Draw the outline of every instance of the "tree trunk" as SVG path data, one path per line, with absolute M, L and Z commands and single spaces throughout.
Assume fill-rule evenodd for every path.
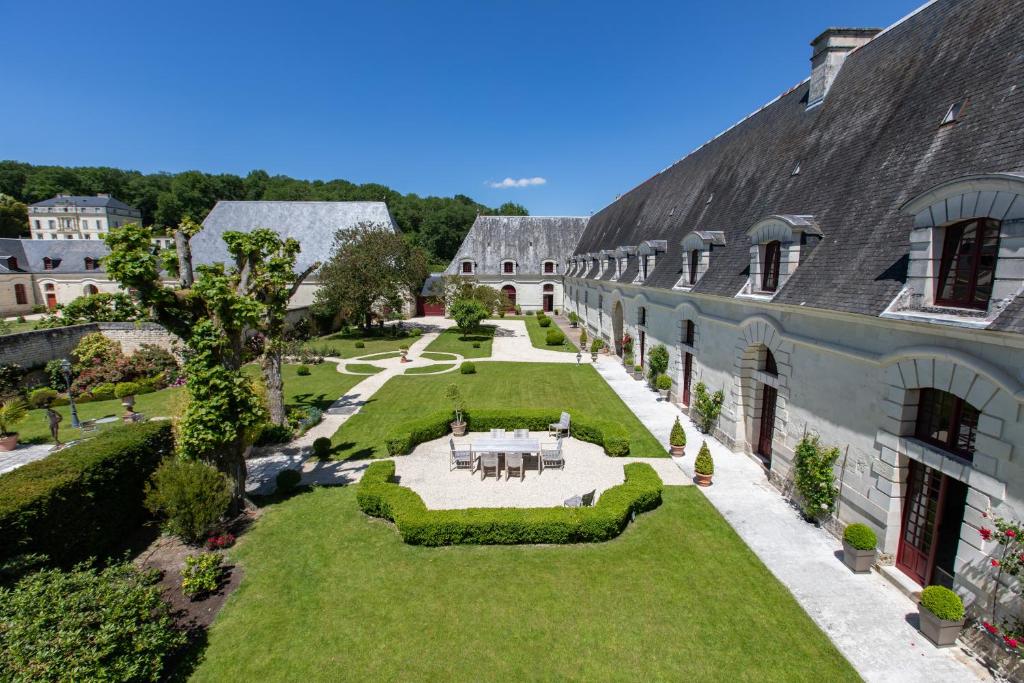
M 276 344 L 271 343 L 270 348 L 266 350 L 262 357 L 261 362 L 264 381 L 267 393 L 267 398 L 270 423 L 284 427 L 286 419 L 283 392 L 282 367 L 282 354 Z
M 232 496 L 228 511 L 229 516 L 235 516 L 239 514 L 245 509 L 246 499 L 245 486 L 247 471 L 245 456 L 246 446 L 242 438 L 238 438 L 226 447 L 222 458 L 219 459 L 218 467 L 229 479 Z

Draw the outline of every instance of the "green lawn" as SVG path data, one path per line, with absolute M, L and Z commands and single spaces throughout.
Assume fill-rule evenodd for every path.
M 15 320 L 9 320 L 11 321 L 6 321 L 5 330 L 0 330 L 0 336 L 7 334 L 11 334 L 25 332 L 34 330 L 37 321 L 30 320 L 23 322 L 19 322 Z
M 427 366 L 421 366 L 408 368 L 404 373 L 406 375 L 412 375 L 435 374 L 448 370 L 454 367 L 455 363 L 442 364 L 435 364 Z
M 350 363 L 346 365 L 346 371 L 367 375 L 371 375 L 382 371 L 384 369 L 368 363 Z
M 335 364 L 326 363 L 309 366 L 311 372 L 310 376 L 297 376 L 296 371 L 298 365 L 283 365 L 283 377 L 286 403 L 290 406 L 314 406 L 323 410 L 362 379 L 358 377 L 337 373 Z M 184 388 L 169 388 L 160 391 L 137 396 L 135 410 L 149 417 L 180 415 L 185 406 L 186 396 Z M 51 442 L 44 409 L 29 410 L 29 417 L 17 426 L 21 443 L 47 443 Z M 80 420 L 87 420 L 121 415 L 125 412 L 118 399 L 98 401 L 76 405 Z M 62 442 L 81 437 L 80 430 L 71 428 L 70 406 L 63 406 L 55 409 L 64 416 L 60 432 Z M 255 365 L 249 365 L 243 370 L 251 377 L 259 376 L 259 368 Z M 100 425 L 102 429 L 111 425 Z
M 640 422 L 590 365 L 535 363 L 477 362 L 475 374 L 450 373 L 442 375 L 397 376 L 390 379 L 368 402 L 359 413 L 352 416 L 332 437 L 335 459 L 386 457 L 384 438 L 394 426 L 428 413 L 450 409 L 451 405 L 444 397 L 446 387 L 452 383 L 459 384 L 469 413 L 476 409 L 546 409 L 584 412 L 590 419 L 617 423 L 629 431 L 631 455 L 643 457 L 667 457 L 667 452 Z
M 495 327 L 490 325 L 484 325 L 476 332 L 465 336 L 456 328 L 449 328 L 440 333 L 438 337 L 426 347 L 425 351 L 459 354 L 466 358 L 481 358 L 490 357 Z M 479 343 L 481 348 L 473 348 L 473 343 Z
M 373 334 L 368 335 L 359 330 L 351 330 L 347 332 L 340 332 L 313 339 L 306 343 L 306 347 L 324 355 L 343 358 L 350 358 L 388 351 L 393 351 L 397 352 L 402 345 L 410 345 L 415 342 L 418 337 L 413 337 L 407 333 L 400 337 L 394 337 L 389 334 L 379 333 L 375 329 Z M 354 345 L 358 342 L 362 342 L 364 346 L 360 349 Z
M 453 361 L 457 358 L 454 354 L 423 351 L 420 355 L 424 358 L 435 360 L 446 361 Z
M 695 487 L 667 487 L 662 508 L 638 517 L 620 537 L 607 543 L 560 546 L 467 546 L 428 548 L 405 545 L 390 525 L 363 516 L 357 509 L 354 487 L 316 489 L 271 506 L 231 553 L 244 569 L 244 579 L 210 629 L 208 645 L 193 681 L 392 680 L 415 681 L 625 680 L 636 681 L 858 681 L 857 673 Z
M 548 330 L 553 329 L 560 329 L 553 320 L 549 328 L 544 328 L 540 326 L 537 316 L 531 315 L 529 316 L 523 316 L 532 345 L 536 348 L 573 353 L 575 353 L 579 350 L 567 336 L 562 345 L 556 346 L 550 346 L 546 344 L 546 335 Z

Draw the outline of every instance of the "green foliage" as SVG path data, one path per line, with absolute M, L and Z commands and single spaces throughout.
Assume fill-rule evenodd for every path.
M 659 376 L 665 373 L 668 367 L 669 356 L 667 348 L 660 344 L 653 347 L 648 354 L 647 359 L 649 376 L 653 384 Z
M 634 373 L 642 373 L 644 368 L 640 365 L 634 365 L 633 368 Z
M 312 373 L 309 367 L 304 365 L 300 365 L 296 370 L 296 374 L 299 376 L 308 376 Z
M 43 408 L 50 405 L 58 396 L 58 392 L 48 387 L 40 387 L 29 392 L 28 399 L 29 404 L 34 408 Z
M 565 342 L 565 335 L 560 329 L 550 329 L 546 332 L 545 339 L 546 346 L 562 346 Z
M 109 400 L 115 398 L 115 393 L 116 385 L 108 382 L 99 384 L 93 387 L 90 392 L 94 399 L 95 400 Z
M 818 519 L 826 517 L 834 511 L 839 491 L 835 484 L 835 476 L 833 467 L 840 453 L 838 447 L 823 448 L 817 434 L 806 434 L 795 448 L 794 467 L 794 484 L 800 495 L 804 514 L 811 519 Z
M 586 348 L 588 337 L 586 329 L 582 329 L 580 337 L 580 345 L 581 349 Z
M 464 375 L 472 374 L 476 374 L 476 368 L 474 363 L 470 361 L 464 361 L 460 366 L 460 373 Z
M 661 374 L 656 377 L 655 385 L 658 390 L 670 390 L 672 386 L 672 382 L 670 377 L 665 374 Z
M 123 382 L 115 385 L 115 396 L 119 399 L 136 396 L 140 391 L 140 385 L 135 382 Z
M 97 332 L 84 335 L 72 352 L 73 366 L 73 372 L 78 373 L 90 367 L 100 365 L 109 365 L 124 355 L 119 343 L 105 336 L 101 333 Z
M 28 417 L 28 410 L 26 405 L 22 399 L 18 398 L 12 398 L 0 403 L 0 436 L 7 436 L 13 434 L 13 428 Z
M 591 353 L 596 353 L 600 351 L 604 348 L 605 344 L 603 340 L 599 338 L 595 338 L 592 342 L 590 348 Z
M 313 455 L 319 459 L 324 460 L 329 459 L 331 448 L 331 441 L 329 437 L 319 437 L 313 441 L 312 450 Z
M 551 318 L 544 316 L 538 316 L 538 322 L 539 326 L 543 328 L 547 328 L 551 326 L 552 322 Z
M 944 586 L 933 585 L 925 588 L 921 594 L 920 605 L 942 620 L 951 621 L 958 621 L 964 618 L 965 611 L 962 599 L 952 590 Z
M 625 466 L 625 483 L 605 490 L 592 508 L 482 508 L 455 510 L 428 510 L 416 492 L 392 482 L 395 470 L 394 461 L 371 462 L 357 489 L 357 502 L 366 514 L 394 521 L 405 543 L 414 545 L 437 546 L 460 544 L 502 545 L 523 544 L 556 544 L 606 541 L 620 534 L 636 514 L 655 509 L 661 502 L 662 482 L 651 466 L 644 463 L 632 463 Z
M 96 294 L 81 296 L 66 304 L 58 305 L 59 315 L 49 314 L 55 320 L 46 322 L 40 327 L 53 327 L 94 322 L 127 322 L 145 319 L 145 313 L 128 294 L 100 292 Z
M 15 470 L 0 477 L 0 559 L 27 552 L 43 553 L 60 564 L 69 564 L 90 557 L 101 557 L 123 546 L 124 537 L 135 531 L 147 517 L 143 501 L 143 484 L 173 447 L 171 422 L 150 422 L 142 424 L 111 427 L 95 437 Z
M 670 433 L 670 445 L 680 447 L 686 445 L 686 434 L 677 416 Z
M 712 456 L 705 440 L 702 444 L 695 461 L 694 469 L 697 474 L 712 476 L 714 472 L 714 465 Z
M 362 341 L 357 341 L 353 344 L 355 348 L 365 348 L 365 343 Z
M 28 208 L 26 204 L 6 194 L 0 193 L 0 238 L 19 238 L 27 235 L 29 230 L 28 215 Z
M 627 369 L 634 367 L 634 363 L 635 359 L 633 355 L 629 353 L 625 353 L 623 357 L 623 361 L 624 365 Z
M 0 364 L 0 400 L 19 395 L 22 378 L 24 377 L 24 371 L 21 366 L 15 363 Z M 46 369 L 49 370 L 49 362 Z M 63 388 L 56 386 L 52 388 Z
M 479 342 L 473 342 L 472 344 L 472 348 L 476 349 L 480 349 L 481 347 L 481 343 Z
M 464 400 L 459 387 L 457 383 L 449 383 L 445 390 L 445 396 L 452 404 L 455 417 L 455 422 L 460 423 L 463 421 L 463 412 L 465 408 Z M 463 374 L 472 374 L 468 373 L 463 372 Z
M 855 523 L 847 526 L 843 534 L 843 539 L 853 547 L 859 550 L 874 550 L 877 545 L 877 539 L 876 535 L 872 529 L 866 525 L 861 523 Z
M 159 346 L 151 344 L 142 344 L 139 348 L 131 357 L 132 363 L 139 375 L 145 377 L 152 377 L 161 374 L 166 382 L 173 382 L 180 377 L 180 368 L 177 358 L 168 350 Z
M 170 458 L 161 463 L 145 487 L 145 505 L 150 511 L 164 516 L 166 529 L 186 542 L 193 543 L 201 541 L 223 516 L 231 500 L 231 493 L 227 478 L 213 467 L 202 462 Z
M 268 422 L 264 424 L 260 427 L 258 436 L 255 440 L 255 445 L 260 446 L 288 443 L 295 437 L 294 429 L 290 424 L 280 425 L 273 424 Z
M 275 480 L 276 484 L 276 490 L 280 493 L 287 494 L 295 490 L 301 481 L 301 472 L 297 469 L 284 469 L 278 473 Z
M 97 570 L 81 564 L 68 571 L 49 569 L 27 574 L 11 589 L 0 589 L 0 671 L 4 680 L 17 681 L 156 681 L 162 678 L 165 661 L 186 643 L 186 633 L 176 630 L 168 605 L 160 597 L 155 574 L 141 572 L 128 561 Z
M 223 557 L 217 553 L 210 552 L 186 557 L 184 566 L 181 571 L 181 587 L 182 593 L 191 599 L 210 594 L 217 590 L 220 585 L 223 575 Z
M 485 306 L 475 299 L 468 299 L 464 298 L 455 300 L 448 309 L 448 314 L 456 323 L 461 332 L 465 335 L 473 332 L 477 330 L 481 322 L 489 316 L 490 312 Z
M 710 434 L 715 427 L 724 402 L 724 392 L 719 390 L 711 394 L 703 382 L 699 382 L 694 389 L 694 406 L 698 418 L 696 422 L 699 431 L 705 434 Z
M 571 324 L 578 324 L 579 320 L 579 316 L 575 311 L 571 311 L 568 316 L 568 318 Z

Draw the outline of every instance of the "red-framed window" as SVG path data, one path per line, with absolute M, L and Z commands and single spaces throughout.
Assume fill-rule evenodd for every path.
M 462 274 L 471 274 L 473 271 L 473 265 L 471 261 L 464 261 L 462 264 Z
M 958 223 L 945 228 L 935 300 L 937 305 L 979 309 L 986 309 L 992 292 L 999 242 L 1000 222 L 986 217 Z
M 695 249 L 690 252 L 689 261 L 689 282 L 691 285 L 696 283 L 700 252 L 699 250 Z
M 15 284 L 14 288 L 16 301 L 17 305 L 25 305 L 28 303 L 27 294 L 26 288 L 24 284 Z
M 765 259 L 764 270 L 762 274 L 762 291 L 771 292 L 775 292 L 778 286 L 781 255 L 781 245 L 779 241 L 771 241 L 765 245 Z
M 505 261 L 503 264 L 503 273 L 510 274 L 514 273 L 514 262 L 510 261 Z
M 544 274 L 551 274 L 555 272 L 555 266 L 554 262 L 548 261 L 544 263 Z
M 920 393 L 915 430 L 916 438 L 939 447 L 969 461 L 973 460 L 976 433 L 980 412 L 964 400 L 950 393 L 934 389 L 921 389 Z

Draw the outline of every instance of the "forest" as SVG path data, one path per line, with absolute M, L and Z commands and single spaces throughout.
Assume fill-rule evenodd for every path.
M 15 161 L 0 161 L 0 237 L 27 236 L 28 226 L 23 206 L 49 198 L 59 193 L 87 195 L 107 193 L 141 210 L 144 224 L 162 229 L 175 226 L 186 216 L 201 222 L 218 200 L 309 200 L 332 201 L 384 201 L 407 239 L 413 244 L 424 247 L 436 261 L 447 262 L 453 257 L 477 215 L 528 215 L 524 206 L 509 202 L 493 209 L 459 193 L 452 197 L 423 197 L 413 193 L 403 194 L 385 185 L 376 183 L 356 184 L 343 179 L 323 180 L 305 180 L 254 169 L 244 177 L 232 174 L 211 174 L 193 170 L 176 173 L 150 173 L 106 167 L 73 167 L 36 165 Z

